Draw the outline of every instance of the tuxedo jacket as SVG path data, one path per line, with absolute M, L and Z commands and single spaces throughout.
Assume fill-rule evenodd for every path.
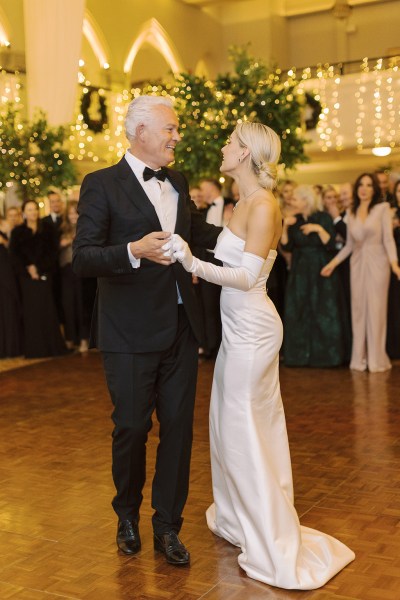
M 57 216 L 55 223 L 52 219 L 51 215 L 47 215 L 41 220 L 45 223 L 46 223 L 52 227 L 53 227 L 59 238 L 61 235 L 61 230 L 60 230 L 63 220 L 62 216 Z
M 335 230 L 343 239 L 345 243 L 347 236 L 347 225 L 344 220 L 344 218 L 346 215 L 346 211 L 343 211 L 340 215 L 341 219 L 334 224 Z
M 141 259 L 140 268 L 134 269 L 130 264 L 127 248 L 129 242 L 140 240 L 145 235 L 162 229 L 154 207 L 124 157 L 118 164 L 87 175 L 83 180 L 78 208 L 79 216 L 73 248 L 73 269 L 77 275 L 85 277 L 98 277 L 98 286 L 92 323 L 91 346 L 96 345 L 101 351 L 127 353 L 161 351 L 169 348 L 176 338 L 178 319 L 177 285 L 194 334 L 200 340 L 201 326 L 191 274 L 186 272 L 180 263 L 164 266 L 146 259 Z M 190 198 L 187 181 L 181 173 L 168 168 L 168 178 L 178 194 L 178 202 L 175 232 L 193 246 L 213 248 L 221 229 L 207 223 Z

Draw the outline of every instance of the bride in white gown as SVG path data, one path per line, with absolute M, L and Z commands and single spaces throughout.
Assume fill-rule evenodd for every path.
M 221 171 L 233 177 L 240 187 L 240 198 L 229 224 L 221 233 L 216 246 L 215 257 L 224 262 L 222 267 L 203 262 L 192 256 L 187 244 L 177 235 L 173 236 L 174 257 L 182 262 L 185 269 L 208 281 L 222 285 L 221 310 L 223 329 L 222 341 L 215 367 L 210 410 L 210 441 L 214 503 L 207 510 L 207 523 L 212 532 L 242 549 L 237 561 L 250 577 L 280 588 L 305 590 L 319 588 L 355 558 L 353 552 L 334 537 L 300 525 L 293 503 L 292 473 L 284 412 L 280 392 L 278 355 L 282 340 L 282 325 L 275 307 L 265 292 L 266 282 L 277 253 L 276 249 L 281 233 L 281 216 L 278 204 L 271 190 L 275 187 L 276 172 L 280 151 L 280 139 L 271 129 L 260 123 L 239 123 L 223 151 Z

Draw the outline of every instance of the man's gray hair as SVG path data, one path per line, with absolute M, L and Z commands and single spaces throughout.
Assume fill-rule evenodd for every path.
M 158 105 L 164 105 L 173 108 L 173 102 L 171 98 L 163 96 L 144 95 L 137 97 L 131 101 L 128 107 L 125 120 L 125 130 L 126 136 L 129 141 L 134 141 L 136 137 L 136 130 L 139 125 L 149 123 L 151 120 L 152 109 Z

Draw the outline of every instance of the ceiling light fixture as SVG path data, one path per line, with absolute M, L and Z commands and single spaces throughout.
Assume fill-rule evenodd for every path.
M 376 147 L 372 148 L 372 154 L 375 156 L 379 157 L 383 157 L 389 155 L 391 152 L 391 148 L 388 146 L 383 146 L 381 147 Z

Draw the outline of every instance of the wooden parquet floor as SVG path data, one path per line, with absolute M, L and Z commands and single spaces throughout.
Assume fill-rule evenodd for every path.
M 170 567 L 152 548 L 151 513 L 147 484 L 141 517 L 142 552 L 130 558 L 118 554 L 115 544 L 116 520 L 110 504 L 113 492 L 110 470 L 110 447 L 111 437 L 110 404 L 98 353 L 92 352 L 35 364 L 0 374 L 0 450 L 0 600 L 199 600 L 304 600 L 400 600 L 400 364 L 384 374 L 352 373 L 346 368 L 333 370 L 282 369 L 281 379 L 292 456 L 297 509 L 304 524 L 337 536 L 356 552 L 356 560 L 320 590 L 305 592 L 279 590 L 248 579 L 237 565 L 238 550 L 210 533 L 206 526 L 204 513 L 211 500 L 211 489 L 208 438 L 208 406 L 213 364 L 206 361 L 200 365 L 190 496 L 186 507 L 182 538 L 192 552 L 191 568 Z M 149 476 L 154 463 L 157 429 L 155 425 L 149 439 Z

